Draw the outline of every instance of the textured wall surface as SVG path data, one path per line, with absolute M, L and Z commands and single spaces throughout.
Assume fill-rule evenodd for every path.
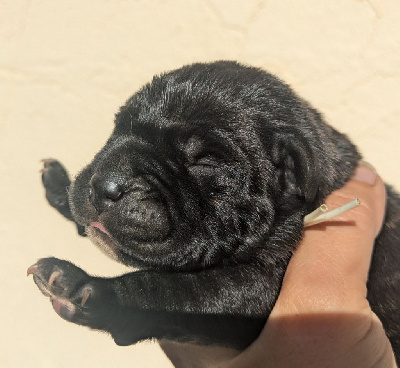
M 86 239 L 78 238 L 73 227 L 46 204 L 38 172 L 41 158 L 56 157 L 74 174 L 93 157 L 111 131 L 115 111 L 127 98 L 154 74 L 192 62 L 222 59 L 234 59 L 270 70 L 288 82 L 325 115 L 330 123 L 351 136 L 366 157 L 387 181 L 400 188 L 400 123 L 400 4 L 399 0 L 280 0 L 100 0 L 96 1 L 2 0 L 0 11 L 0 191 L 2 195 L 0 217 L 1 251 L 1 305 L 0 354 L 2 367 L 152 367 L 170 367 L 156 344 L 146 343 L 127 348 L 117 347 L 108 336 L 66 323 L 53 312 L 50 304 L 24 275 L 27 267 L 40 257 L 51 255 L 72 260 L 90 273 L 102 275 L 116 275 L 125 269 L 106 258 Z

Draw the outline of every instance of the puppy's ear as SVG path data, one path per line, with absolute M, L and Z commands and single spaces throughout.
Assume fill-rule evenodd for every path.
M 314 151 L 306 138 L 301 133 L 296 130 L 291 130 L 276 134 L 272 150 L 272 161 L 281 173 L 280 178 L 283 182 L 284 189 L 284 200 L 295 197 L 306 202 L 306 205 L 310 205 L 316 201 L 318 196 L 318 169 Z

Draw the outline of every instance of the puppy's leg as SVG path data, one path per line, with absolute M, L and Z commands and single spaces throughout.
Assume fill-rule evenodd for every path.
M 65 168 L 61 164 L 61 163 L 54 159 L 42 159 L 44 166 L 41 171 L 42 175 L 42 181 L 46 191 L 46 197 L 50 205 L 65 217 L 71 221 L 75 222 L 69 206 L 68 195 L 68 188 L 71 182 Z M 79 235 L 85 236 L 84 227 L 76 223 Z
M 141 340 L 153 338 L 185 342 L 193 342 L 203 345 L 218 345 L 241 350 L 247 346 L 258 336 L 275 301 L 283 274 L 269 274 L 267 268 L 260 270 L 248 265 L 227 267 L 222 270 L 208 270 L 191 273 L 172 273 L 146 270 L 130 273 L 114 278 L 102 278 L 90 276 L 72 263 L 54 258 L 43 258 L 28 269 L 28 274 L 33 274 L 34 280 L 43 294 L 50 297 L 55 311 L 63 318 L 74 323 L 109 332 L 118 345 L 131 345 Z M 222 296 L 230 301 L 228 305 L 221 302 Z M 235 288 L 229 284 L 235 279 Z

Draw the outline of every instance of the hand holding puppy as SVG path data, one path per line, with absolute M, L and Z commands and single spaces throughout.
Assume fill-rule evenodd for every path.
M 268 365 L 275 368 L 286 367 L 377 367 L 396 367 L 391 346 L 380 321 L 372 310 L 366 298 L 367 292 L 366 285 L 374 241 L 382 226 L 384 216 L 386 194 L 384 185 L 381 179 L 371 168 L 364 164 L 358 168 L 354 177 L 346 186 L 330 195 L 327 200 L 328 206 L 334 208 L 343 204 L 355 197 L 361 198 L 361 206 L 346 213 L 328 223 L 322 223 L 309 228 L 289 264 L 278 300 L 261 335 L 250 347 L 231 362 L 228 367 L 265 367 L 268 361 Z

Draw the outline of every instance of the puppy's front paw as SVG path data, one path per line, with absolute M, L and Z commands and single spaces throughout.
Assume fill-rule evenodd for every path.
M 49 297 L 56 313 L 66 320 L 82 325 L 97 329 L 106 329 L 107 317 L 107 311 L 110 312 L 111 305 L 113 298 L 112 293 L 112 289 L 108 287 L 107 280 L 89 276 L 86 272 L 69 262 L 55 258 L 45 258 L 40 260 L 35 264 L 27 269 L 28 275 L 33 274 L 34 281 L 43 294 Z
M 46 192 L 46 197 L 50 205 L 60 212 L 64 216 L 70 220 L 75 222 L 70 209 L 68 197 L 68 188 L 71 183 L 67 171 L 60 162 L 51 158 L 41 160 L 43 163 L 43 167 L 40 171 L 42 174 L 42 182 Z M 84 227 L 76 223 L 79 235 L 86 236 Z
M 67 172 L 60 162 L 54 159 L 48 158 L 50 159 L 42 159 L 43 167 L 40 171 L 42 174 L 42 181 L 46 191 L 46 197 L 50 204 L 54 207 L 60 211 L 65 207 L 69 207 L 68 204 L 68 198 L 67 189 L 70 184 L 70 180 L 68 176 Z

